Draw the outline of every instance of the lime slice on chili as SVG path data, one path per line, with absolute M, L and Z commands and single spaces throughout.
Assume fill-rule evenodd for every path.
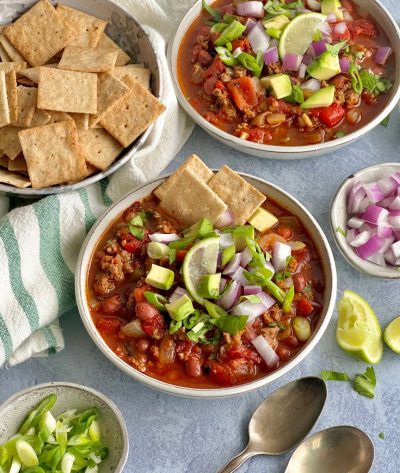
M 326 16 L 320 13 L 311 12 L 309 13 L 301 14 L 295 17 L 286 27 L 283 31 L 279 41 L 279 54 L 282 60 L 287 53 L 303 55 L 312 42 L 316 31 L 322 24 L 326 20 Z
M 384 330 L 383 337 L 386 343 L 395 353 L 400 354 L 400 316 L 393 320 L 388 324 Z
M 199 295 L 198 290 L 203 276 L 216 273 L 218 253 L 219 249 L 219 238 L 214 237 L 201 240 L 194 245 L 188 252 L 185 257 L 182 268 L 182 272 L 183 278 L 186 288 L 191 295 L 198 303 L 203 304 L 205 300 Z
M 382 331 L 376 315 L 368 303 L 358 295 L 347 289 L 338 304 L 338 314 L 339 314 L 336 333 L 337 342 L 341 348 L 354 357 L 363 361 L 374 364 L 378 363 L 381 359 L 383 351 Z

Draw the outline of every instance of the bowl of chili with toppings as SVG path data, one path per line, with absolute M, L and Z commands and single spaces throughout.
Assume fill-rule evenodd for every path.
M 159 390 L 177 395 L 196 397 L 220 397 L 239 394 L 272 382 L 298 364 L 310 353 L 321 338 L 330 320 L 336 296 L 336 269 L 330 247 L 317 222 L 299 202 L 280 188 L 255 177 L 235 173 L 226 166 L 214 174 L 194 155 L 170 177 L 156 179 L 133 191 L 109 208 L 89 232 L 79 256 L 76 275 L 76 297 L 83 324 L 98 348 L 120 369 L 134 379 Z M 199 209 L 192 210 L 191 201 L 198 202 Z
M 400 98 L 400 35 L 398 26 L 387 10 L 376 0 L 310 0 L 287 2 L 276 0 L 261 1 L 219 0 L 211 3 L 203 0 L 192 7 L 183 19 L 170 46 L 169 59 L 176 92 L 181 104 L 198 125 L 220 141 L 243 152 L 261 157 L 284 159 L 296 159 L 315 156 L 330 152 L 362 136 L 385 119 Z

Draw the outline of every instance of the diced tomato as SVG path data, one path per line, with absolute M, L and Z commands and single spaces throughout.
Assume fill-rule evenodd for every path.
M 164 319 L 160 313 L 160 316 L 152 317 L 143 321 L 142 319 L 141 324 L 144 332 L 150 336 L 154 335 L 156 330 L 159 329 L 165 329 L 166 327 L 166 323 Z
M 108 335 L 115 335 L 119 330 L 122 324 L 118 319 L 106 318 L 101 318 L 96 322 L 96 326 L 99 331 L 103 334 Z
M 227 85 L 228 90 L 238 109 L 244 111 L 257 105 L 257 94 L 255 86 L 253 80 L 249 77 L 242 77 L 235 79 L 231 80 Z
M 345 114 L 345 110 L 340 104 L 333 103 L 331 106 L 322 108 L 314 109 L 312 110 L 312 114 L 320 119 L 327 127 L 332 128 L 339 124 L 343 118 Z
M 136 302 L 143 302 L 147 301 L 147 300 L 144 295 L 144 292 L 147 291 L 153 291 L 153 290 L 150 285 L 145 284 L 141 286 L 134 289 L 134 297 Z
M 244 346 L 236 346 L 231 347 L 225 352 L 224 357 L 228 360 L 243 358 L 249 360 L 251 360 L 258 364 L 261 363 L 261 359 L 259 355 L 253 350 Z
M 375 25 L 372 20 L 366 19 L 361 18 L 348 23 L 348 27 L 351 35 L 351 37 L 364 36 L 368 37 L 373 38 L 377 37 L 378 31 Z
M 219 80 L 217 80 L 215 84 L 215 88 L 222 90 L 226 89 L 225 88 L 225 86 L 223 82 Z
M 220 74 L 225 71 L 225 66 L 218 55 L 214 59 L 213 63 L 204 71 L 204 78 L 212 77 L 216 77 Z
M 139 240 L 132 235 L 128 233 L 121 237 L 121 245 L 123 249 L 131 253 L 137 253 L 141 251 L 142 245 L 142 241 Z
M 250 45 L 250 44 L 247 38 L 242 38 L 244 39 L 237 39 L 232 41 L 232 48 L 233 52 L 236 48 L 240 48 L 243 52 L 249 52 L 251 48 Z
M 301 316 L 305 316 L 305 317 L 309 315 L 314 311 L 314 307 L 308 299 L 304 297 L 303 297 L 297 302 L 296 311 L 296 315 Z
M 289 240 L 293 237 L 293 231 L 291 228 L 287 227 L 278 227 L 276 230 L 277 233 L 284 238 L 284 239 Z
M 210 379 L 218 384 L 228 386 L 233 386 L 237 383 L 231 369 L 226 365 L 214 360 L 211 360 L 207 363 L 210 369 Z
M 188 250 L 177 250 L 176 257 L 176 261 L 179 263 L 183 263 L 183 261 L 186 255 Z

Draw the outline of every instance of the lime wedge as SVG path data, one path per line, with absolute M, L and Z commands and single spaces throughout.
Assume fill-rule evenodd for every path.
M 395 353 L 400 354 L 400 316 L 393 320 L 388 324 L 384 330 L 383 337 L 386 343 Z
M 219 247 L 219 238 L 214 237 L 201 240 L 194 245 L 188 252 L 185 257 L 182 268 L 183 279 L 187 290 L 196 301 L 201 304 L 204 304 L 204 299 L 199 295 L 198 291 L 203 276 L 217 273 L 216 272 Z
M 378 363 L 381 359 L 383 351 L 382 331 L 378 319 L 369 304 L 357 294 L 347 289 L 338 304 L 338 314 L 339 314 L 336 333 L 337 342 L 341 348 L 351 355 L 360 360 L 374 364 Z
M 320 13 L 311 12 L 309 13 L 301 14 L 295 17 L 286 27 L 281 35 L 278 48 L 279 48 L 279 54 L 282 60 L 287 52 L 294 54 L 303 55 L 313 40 L 314 33 L 318 28 L 326 20 L 326 16 Z

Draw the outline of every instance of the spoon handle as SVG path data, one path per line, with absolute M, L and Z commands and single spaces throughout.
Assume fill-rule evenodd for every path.
M 257 453 L 248 450 L 247 446 L 243 451 L 229 461 L 218 473 L 232 473 L 238 469 L 247 459 L 257 454 Z

